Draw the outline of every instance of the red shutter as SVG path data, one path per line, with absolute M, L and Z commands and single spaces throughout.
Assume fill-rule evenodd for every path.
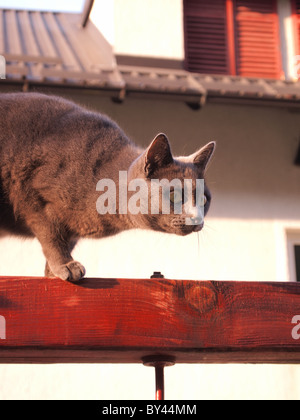
M 185 47 L 186 69 L 189 71 L 210 74 L 229 74 L 228 46 L 227 37 L 227 27 L 226 4 L 226 0 L 184 0 L 184 16 L 185 38 Z
M 300 0 L 292 0 L 292 7 L 295 25 L 295 50 L 297 55 L 300 55 Z
M 279 20 L 277 12 L 277 0 L 235 0 L 236 43 L 237 73 L 242 76 L 270 78 L 281 78 L 282 74 L 279 29 Z

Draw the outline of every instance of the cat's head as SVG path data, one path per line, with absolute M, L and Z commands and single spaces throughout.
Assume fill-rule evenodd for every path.
M 128 179 L 131 191 L 130 201 L 134 208 L 137 203 L 142 210 L 138 213 L 132 210 L 131 215 L 133 223 L 141 227 L 163 232 L 176 234 L 182 236 L 202 230 L 204 223 L 204 217 L 208 212 L 211 201 L 211 194 L 204 180 L 205 173 L 216 147 L 216 142 L 211 142 L 189 157 L 173 157 L 168 139 L 165 134 L 158 134 L 149 146 L 132 165 L 128 173 Z

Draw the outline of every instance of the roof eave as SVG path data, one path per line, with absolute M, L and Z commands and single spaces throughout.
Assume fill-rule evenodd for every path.
M 107 83 L 89 84 L 82 82 L 81 84 L 68 81 L 55 81 L 45 80 L 41 81 L 29 80 L 22 78 L 16 79 L 9 78 L 0 81 L 2 85 L 7 87 L 18 86 L 24 91 L 28 91 L 38 89 L 52 89 L 81 91 L 84 90 L 96 94 L 100 94 L 103 96 L 109 97 L 116 102 L 121 103 L 127 98 L 158 100 L 178 101 L 186 103 L 193 109 L 201 109 L 206 103 L 212 104 L 260 106 L 294 108 L 300 108 L 300 98 L 294 99 L 282 97 L 278 98 L 250 96 L 237 96 L 224 94 L 220 95 L 214 94 L 209 92 L 187 93 L 176 91 L 166 91 L 148 88 L 149 89 L 136 89 L 126 85 L 122 88 L 112 84 Z

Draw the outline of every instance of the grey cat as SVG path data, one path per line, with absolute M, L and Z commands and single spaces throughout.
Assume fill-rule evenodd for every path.
M 174 211 L 169 214 L 124 214 L 119 209 L 119 198 L 117 198 L 115 214 L 100 214 L 95 207 L 100 193 L 95 189 L 100 179 L 111 179 L 118 187 L 120 171 L 128 171 L 128 182 L 133 179 L 142 179 L 147 183 L 154 179 L 180 180 L 189 179 L 194 180 L 204 178 L 205 171 L 215 149 L 215 143 L 211 142 L 192 156 L 179 158 L 173 157 L 168 139 L 164 134 L 159 134 L 145 151 L 130 141 L 117 124 L 104 115 L 90 111 L 62 98 L 30 93 L 24 94 L 0 94 L 0 235 L 8 234 L 37 238 L 41 244 L 46 260 L 45 276 L 50 277 L 58 277 L 64 280 L 77 281 L 85 276 L 85 267 L 72 259 L 71 252 L 79 239 L 88 237 L 101 238 L 113 235 L 125 230 L 136 228 L 147 229 L 180 235 L 186 235 L 203 229 L 203 222 L 186 224 L 187 216 L 194 222 L 198 216 L 194 213 L 177 215 Z M 206 215 L 211 201 L 211 195 L 205 183 L 203 202 Z M 176 191 L 172 190 L 168 198 L 172 210 L 175 201 Z

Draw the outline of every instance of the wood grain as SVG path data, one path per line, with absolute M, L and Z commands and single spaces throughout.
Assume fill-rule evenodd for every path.
M 296 326 L 291 320 L 300 313 L 300 285 L 295 283 L 180 281 L 161 279 L 142 280 L 124 279 L 85 279 L 76 285 L 56 279 L 34 278 L 0 278 L 0 315 L 6 319 L 6 340 L 0 340 L 0 363 L 141 363 L 145 357 L 153 355 L 164 355 L 175 358 L 176 363 L 300 363 L 300 340 L 293 339 L 292 332 Z

